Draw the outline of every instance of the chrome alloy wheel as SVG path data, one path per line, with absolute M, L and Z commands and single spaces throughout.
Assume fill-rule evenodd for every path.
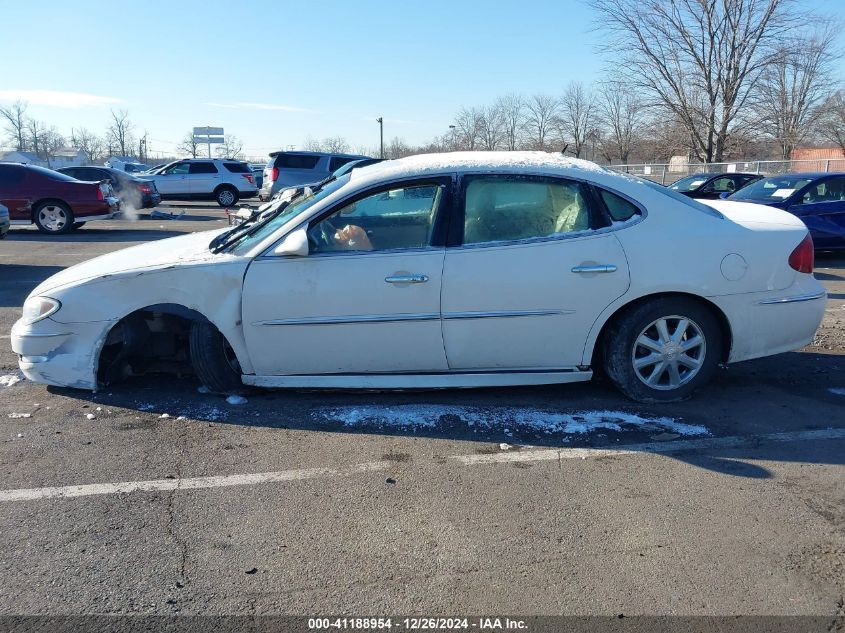
M 666 391 L 676 389 L 690 382 L 698 373 L 703 365 L 706 351 L 706 342 L 701 328 L 697 323 L 686 317 L 674 315 L 662 317 L 652 322 L 639 334 L 633 346 L 631 358 L 635 374 L 646 385 L 651 388 Z
M 68 222 L 67 212 L 62 207 L 55 205 L 47 205 L 39 210 L 39 219 L 42 226 L 50 232 L 60 232 L 64 229 Z
M 224 206 L 228 206 L 234 204 L 235 197 L 232 191 L 227 189 L 220 192 L 218 196 L 218 201 Z

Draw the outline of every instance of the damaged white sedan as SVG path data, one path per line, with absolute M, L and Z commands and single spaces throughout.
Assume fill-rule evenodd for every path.
M 35 382 L 93 390 L 134 374 L 191 368 L 213 391 L 234 393 L 245 386 L 316 388 L 421 388 L 564 383 L 589 380 L 596 365 L 629 397 L 646 402 L 682 399 L 710 378 L 718 365 L 797 349 L 811 341 L 824 313 L 826 293 L 813 276 L 813 244 L 803 223 L 789 213 L 751 204 L 716 200 L 707 206 L 653 184 L 614 173 L 586 162 L 543 153 L 470 153 L 417 156 L 357 169 L 316 189 L 299 188 L 238 227 L 172 238 L 112 253 L 70 268 L 46 280 L 32 292 L 11 335 L 23 374 Z

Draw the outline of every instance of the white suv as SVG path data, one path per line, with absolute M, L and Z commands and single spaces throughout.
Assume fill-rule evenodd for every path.
M 169 164 L 154 174 L 144 174 L 144 178 L 154 180 L 157 188 L 163 199 L 179 199 L 216 200 L 220 206 L 227 207 L 234 205 L 241 198 L 255 197 L 258 192 L 252 170 L 246 162 L 229 159 L 183 159 Z

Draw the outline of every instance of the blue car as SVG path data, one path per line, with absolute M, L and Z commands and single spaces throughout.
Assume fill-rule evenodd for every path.
M 753 183 L 727 197 L 728 200 L 763 204 L 785 210 L 799 217 L 806 225 L 810 231 L 816 250 L 845 249 L 845 173 L 802 173 L 773 176 Z

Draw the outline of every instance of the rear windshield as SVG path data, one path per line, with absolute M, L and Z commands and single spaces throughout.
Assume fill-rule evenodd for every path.
M 229 172 L 236 173 L 250 173 L 250 169 L 245 163 L 231 162 L 225 162 L 224 165 Z
M 762 200 L 775 201 L 784 200 L 814 180 L 805 176 L 787 175 L 767 178 L 745 186 L 730 197 L 731 200 Z
M 320 159 L 320 155 L 308 155 L 284 153 L 276 156 L 274 166 L 281 168 L 294 169 L 304 169 L 311 170 L 315 168 Z
M 38 166 L 30 165 L 28 168 L 40 176 L 49 178 L 53 180 L 62 181 L 76 181 L 77 179 L 66 174 Z
M 653 190 L 659 193 L 696 210 L 704 213 L 713 217 L 724 218 L 723 215 L 711 207 L 701 203 L 696 200 L 657 183 L 646 180 L 633 179 L 646 185 Z M 625 178 L 626 174 L 620 174 Z

